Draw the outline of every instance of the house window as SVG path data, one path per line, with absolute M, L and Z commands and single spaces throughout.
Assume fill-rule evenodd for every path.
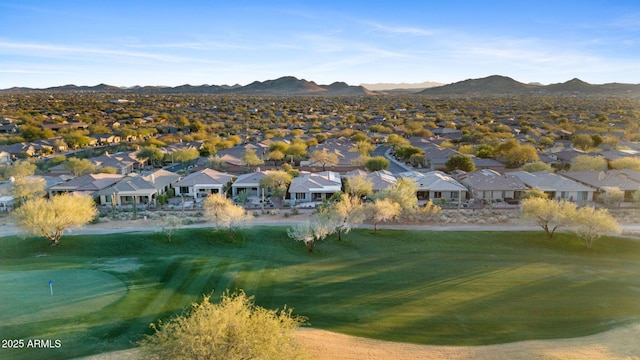
M 304 200 L 306 198 L 305 193 L 296 193 L 296 200 Z
M 180 192 L 181 194 L 185 194 L 189 193 L 189 188 L 187 187 L 180 187 Z
M 588 198 L 588 192 L 584 191 L 580 191 L 579 193 L 578 191 L 577 200 L 580 201 L 586 201 Z
M 568 192 L 564 191 L 563 190 L 560 194 L 560 198 L 563 199 L 567 199 L 568 197 Z
M 434 192 L 434 199 L 437 199 L 442 198 L 442 192 Z

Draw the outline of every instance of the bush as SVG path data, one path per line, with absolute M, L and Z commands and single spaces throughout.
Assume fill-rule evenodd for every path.
M 147 358 L 162 359 L 299 359 L 304 357 L 304 353 L 296 341 L 295 330 L 305 323 L 306 319 L 292 314 L 292 309 L 270 310 L 254 305 L 253 297 L 247 297 L 243 291 L 231 294 L 227 291 L 222 296 L 220 303 L 212 304 L 209 296 L 205 296 L 202 302 L 192 304 L 190 311 L 186 314 L 172 319 L 165 323 L 161 321 L 150 325 L 156 332 L 144 338 L 140 343 Z

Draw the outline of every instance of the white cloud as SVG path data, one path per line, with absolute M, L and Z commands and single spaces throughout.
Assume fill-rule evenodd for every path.
M 120 61 L 128 59 L 142 59 L 173 63 L 196 62 L 204 61 L 200 59 L 157 53 L 130 51 L 106 48 L 72 46 L 55 44 L 22 43 L 6 41 L 0 41 L 0 53 L 43 58 L 53 57 L 60 58 L 73 58 L 77 56 L 100 56 L 92 58 L 96 61 L 103 61 L 104 59 L 99 57 L 107 56 Z

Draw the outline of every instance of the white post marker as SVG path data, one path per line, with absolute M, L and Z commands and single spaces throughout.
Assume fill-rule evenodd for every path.
M 52 284 L 53 284 L 52 280 L 49 280 L 48 285 L 49 283 L 50 291 L 51 296 L 53 296 L 53 289 Z

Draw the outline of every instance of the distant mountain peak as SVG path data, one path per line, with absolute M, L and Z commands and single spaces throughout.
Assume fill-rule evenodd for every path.
M 615 84 L 593 85 L 576 78 L 560 84 L 542 85 L 538 83 L 531 83 L 527 84 L 521 83 L 507 76 L 496 75 L 492 75 L 484 78 L 474 79 L 469 79 L 459 82 L 423 90 L 419 94 L 457 95 L 468 94 L 485 94 L 489 95 L 494 94 L 519 95 L 555 95 L 570 94 L 574 95 L 578 94 L 583 95 L 621 95 L 640 94 L 640 85 L 626 84 Z

